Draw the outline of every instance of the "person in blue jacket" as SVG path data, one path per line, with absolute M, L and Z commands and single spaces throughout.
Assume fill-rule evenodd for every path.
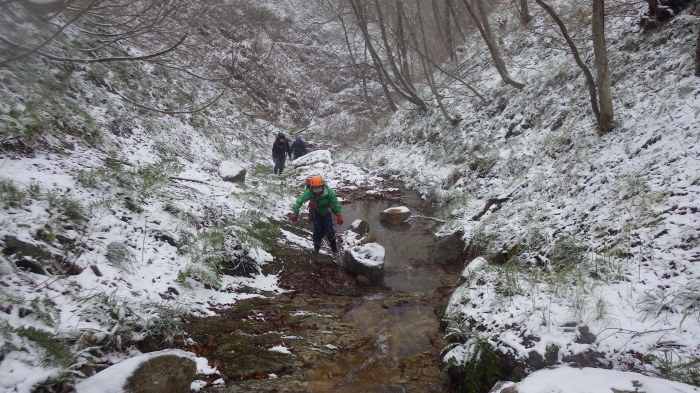
M 307 154 L 307 150 L 305 141 L 300 137 L 302 136 L 296 136 L 295 140 L 292 144 L 291 146 L 291 150 L 293 155 L 293 159 L 296 159 Z

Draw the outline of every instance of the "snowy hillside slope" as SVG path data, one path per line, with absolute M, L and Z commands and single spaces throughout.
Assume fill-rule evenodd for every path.
M 527 84 L 521 91 L 503 84 L 490 63 L 484 44 L 477 38 L 465 44 L 465 68 L 473 67 L 470 77 L 488 101 L 481 102 L 456 83 L 446 91 L 448 110 L 462 119 L 455 127 L 444 120 L 435 106 L 427 116 L 407 110 L 398 111 L 383 132 L 375 135 L 366 154 L 358 153 L 358 160 L 406 182 L 441 207 L 440 214 L 449 220 L 442 231 L 464 230 L 468 265 L 448 307 L 450 336 L 455 341 L 443 360 L 465 371 L 479 359 L 479 343 L 487 343 L 506 359 L 516 359 L 515 377 L 552 363 L 567 363 L 636 370 L 698 384 L 700 351 L 700 132 L 700 79 L 694 76 L 693 59 L 700 17 L 697 4 L 656 30 L 644 32 L 636 24 L 642 3 L 628 15 L 607 18 L 607 37 L 616 120 L 614 132 L 598 137 L 581 74 L 567 50 L 554 50 L 556 33 L 535 35 L 520 26 L 507 9 L 498 10 L 491 18 L 507 22 L 499 33 L 512 77 Z M 554 3 L 566 20 L 585 14 L 588 4 L 560 1 Z M 533 6 L 534 30 L 540 31 L 551 23 L 541 9 Z M 579 46 L 586 44 L 587 31 L 575 31 Z M 584 52 L 589 63 L 593 60 L 589 43 Z
M 191 108 L 198 108 L 221 92 L 221 85 L 151 62 L 128 62 L 81 64 L 31 58 L 0 67 L 0 267 L 0 391 L 26 392 L 64 387 L 136 352 L 183 344 L 182 317 L 191 314 L 206 315 L 241 298 L 278 291 L 275 276 L 262 275 L 259 268 L 273 257 L 265 251 L 274 239 L 283 235 L 270 220 L 285 218 L 309 171 L 338 179 L 332 186 L 345 187 L 376 180 L 353 165 L 291 169 L 280 177 L 271 175 L 270 147 L 277 132 L 291 134 L 312 119 L 331 125 L 337 115 L 343 123 L 358 104 L 349 77 L 326 67 L 308 66 L 342 55 L 335 43 L 321 35 L 307 36 L 308 22 L 296 19 L 283 7 L 266 9 L 251 2 L 217 2 L 222 7 L 233 4 L 237 12 L 223 19 L 222 12 L 198 27 L 215 53 L 230 61 L 230 45 L 237 46 L 237 65 L 249 68 L 229 86 L 230 92 L 204 110 L 186 113 Z M 226 183 L 218 174 L 221 162 L 230 161 L 248 170 L 245 183 Z M 68 51 L 81 37 L 78 30 L 70 28 L 51 45 Z M 334 107 L 343 102 L 340 114 L 321 109 Z M 11 14 L 0 15 L 0 26 L 6 26 Z M 257 60 L 250 52 L 259 51 Z

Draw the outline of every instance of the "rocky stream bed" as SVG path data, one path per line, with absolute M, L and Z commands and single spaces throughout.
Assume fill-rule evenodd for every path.
M 277 243 L 273 250 L 274 261 L 265 268 L 267 274 L 278 274 L 281 287 L 288 291 L 282 294 L 259 293 L 257 297 L 239 301 L 231 309 L 221 310 L 218 316 L 191 320 L 185 328 L 197 343 L 190 350 L 208 359 L 219 371 L 226 383 L 219 387 L 207 387 L 203 392 L 444 392 L 450 390 L 448 377 L 441 371 L 439 354 L 443 344 L 439 318 L 458 276 L 458 271 L 449 272 L 431 262 L 430 251 L 434 238 L 430 230 L 431 221 L 417 218 L 398 226 L 391 226 L 379 221 L 379 212 L 398 203 L 406 204 L 417 214 L 421 213 L 417 197 L 403 195 L 400 200 L 357 200 L 343 206 L 343 214 L 348 224 L 359 218 L 368 222 L 377 242 L 385 248 L 385 279 L 381 285 L 372 285 L 366 278 L 353 276 L 342 268 L 342 258 L 323 254 L 313 260 L 308 250 L 292 244 Z M 281 223 L 282 228 L 304 238 L 310 238 L 309 223 L 292 224 Z M 348 225 L 337 227 L 338 233 L 347 230 Z

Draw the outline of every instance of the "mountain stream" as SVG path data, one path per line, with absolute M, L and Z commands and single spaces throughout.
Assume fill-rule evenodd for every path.
M 281 245 L 273 251 L 275 262 L 266 268 L 268 273 L 278 273 L 281 286 L 289 291 L 283 294 L 241 300 L 217 316 L 191 321 L 187 330 L 198 343 L 190 349 L 210 360 L 218 369 L 226 382 L 225 386 L 204 388 L 203 392 L 375 392 L 379 393 L 402 392 L 428 393 L 449 391 L 448 379 L 440 370 L 440 350 L 443 346 L 439 320 L 435 310 L 443 308 L 458 277 L 458 272 L 449 272 L 430 261 L 430 250 L 434 241 L 430 228 L 434 221 L 421 217 L 424 213 L 417 195 L 405 192 L 401 201 L 373 200 L 356 200 L 343 206 L 343 216 L 348 224 L 359 218 L 367 221 L 378 243 L 385 248 L 385 280 L 382 286 L 371 286 L 342 270 L 340 258 L 323 255 L 314 262 L 307 251 L 288 245 Z M 406 223 L 390 226 L 379 221 L 379 213 L 388 207 L 402 205 L 411 207 L 413 218 Z M 310 239 L 310 224 L 303 223 L 295 226 L 284 224 L 282 228 Z M 340 232 L 348 229 L 347 225 L 335 227 Z

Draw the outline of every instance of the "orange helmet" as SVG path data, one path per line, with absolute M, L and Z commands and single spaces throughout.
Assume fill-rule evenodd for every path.
M 321 176 L 311 176 L 308 181 L 308 185 L 311 187 L 323 186 L 323 180 Z

